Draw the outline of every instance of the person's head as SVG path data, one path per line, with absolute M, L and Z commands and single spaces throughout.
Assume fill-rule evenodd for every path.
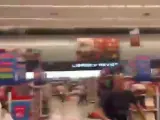
M 123 74 L 116 74 L 118 75 L 114 75 L 113 86 L 113 90 L 119 90 L 117 91 L 121 90 L 125 90 L 124 89 L 125 80 Z
M 5 100 L 1 100 L 0 103 L 1 101 L 2 109 L 8 110 L 8 105 L 6 101 Z

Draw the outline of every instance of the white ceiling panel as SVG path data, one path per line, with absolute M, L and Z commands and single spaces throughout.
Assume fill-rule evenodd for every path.
M 40 0 L 42 1 L 36 0 L 0 0 L 0 26 L 12 26 L 16 27 L 23 26 L 29 27 L 62 28 L 68 28 L 79 27 L 81 28 L 86 27 L 94 28 L 120 27 L 160 27 L 160 13 L 159 15 L 160 7 L 160 0 L 106 0 L 80 0 L 82 1 L 76 0 Z M 145 13 L 148 16 L 144 16 Z
M 135 9 L 125 8 L 118 9 L 110 8 L 72 8 L 6 8 L 0 7 L 0 17 L 3 18 L 3 17 L 6 18 L 64 18 L 62 19 L 69 18 L 76 18 L 80 19 L 97 18 L 101 19 L 102 18 L 112 18 L 123 17 L 128 18 L 126 17 L 133 18 L 139 18 L 143 17 L 143 13 L 149 12 L 151 13 L 151 17 L 158 18 L 159 17 L 160 19 L 160 14 L 157 12 L 155 11 L 160 11 L 160 8 L 151 9 L 149 8 L 144 9 L 140 8 Z M 146 18 L 145 16 L 144 18 Z

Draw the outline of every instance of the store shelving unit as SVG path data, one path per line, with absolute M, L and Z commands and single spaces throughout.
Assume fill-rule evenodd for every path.
M 159 91 L 158 86 L 155 86 L 155 93 L 154 95 L 140 94 L 135 96 L 142 97 L 144 101 L 143 102 L 145 107 L 142 107 L 142 110 L 146 116 L 146 120 L 160 120 L 159 115 Z M 134 109 L 130 109 L 131 113 L 131 119 L 134 120 L 142 120 L 138 115 L 137 111 Z
M 42 89 L 40 92 L 40 116 L 41 118 L 45 118 L 49 116 L 49 100 L 44 97 L 44 94 Z
M 34 95 L 32 102 L 33 100 L 32 107 L 32 114 L 33 112 L 32 118 L 33 120 L 43 118 L 45 118 L 49 116 L 47 112 L 45 115 L 43 111 L 45 108 L 43 106 L 43 95 L 44 97 L 43 93 L 43 89 L 45 89 L 45 85 L 38 85 L 40 86 L 31 84 L 30 86 L 32 89 L 33 97 Z

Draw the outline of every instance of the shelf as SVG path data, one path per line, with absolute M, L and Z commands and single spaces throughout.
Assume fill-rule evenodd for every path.
M 141 111 L 148 112 L 155 112 L 159 111 L 155 108 L 156 109 L 144 109 Z M 135 112 L 137 112 L 137 110 L 131 109 L 130 110 L 130 111 Z
M 135 95 L 136 97 L 141 96 L 152 97 L 156 97 L 156 95 L 150 95 L 152 96 L 145 94 L 138 94 L 140 95 Z

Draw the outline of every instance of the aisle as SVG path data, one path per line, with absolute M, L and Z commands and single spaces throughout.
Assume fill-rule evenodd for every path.
M 66 103 L 61 103 L 58 99 L 57 97 L 53 97 L 52 100 L 51 104 L 51 108 L 49 109 L 51 109 L 51 113 L 50 116 L 52 116 L 55 112 L 59 111 L 58 112 L 63 114 L 64 117 L 64 115 L 66 112 L 66 110 L 69 114 L 73 114 L 74 117 L 76 113 L 77 114 L 78 111 L 80 116 L 81 114 L 81 118 L 84 120 L 90 120 L 88 119 L 87 118 L 88 113 L 92 111 L 94 108 L 94 104 L 84 105 L 78 106 L 78 110 L 74 111 L 76 112 L 69 113 L 73 108 L 73 107 L 71 104 L 69 108 L 68 106 L 67 108 Z

